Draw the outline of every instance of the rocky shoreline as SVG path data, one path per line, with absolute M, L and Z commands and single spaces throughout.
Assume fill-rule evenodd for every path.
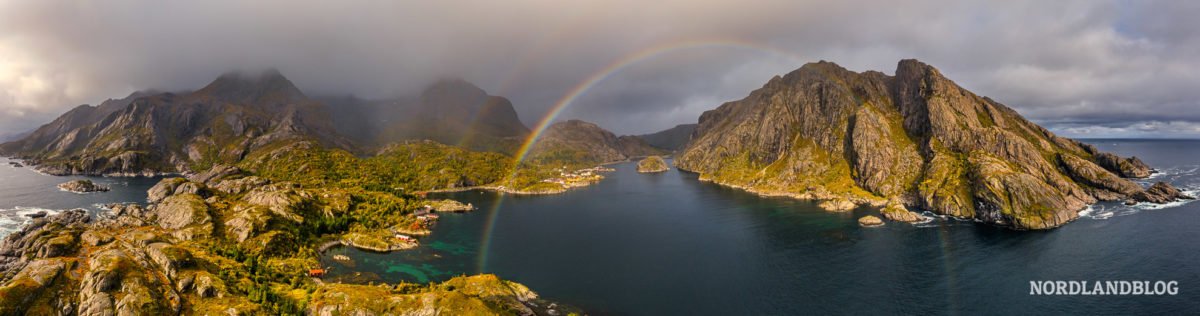
M 344 227 L 331 230 L 321 227 L 339 227 L 335 217 L 352 212 L 349 195 L 325 188 L 304 189 L 290 183 L 268 181 L 227 166 L 189 177 L 163 179 L 147 192 L 148 204 L 107 204 L 108 213 L 93 217 L 79 209 L 32 218 L 29 224 L 0 240 L 0 314 L 109 315 L 218 314 L 318 314 L 335 312 L 380 314 L 390 310 L 455 313 L 457 306 L 499 306 L 531 315 L 542 301 L 524 286 L 488 275 L 464 276 L 445 281 L 450 287 L 418 285 L 380 285 L 326 284 L 305 278 L 319 265 L 318 256 L 307 247 L 330 248 L 303 240 L 323 231 L 335 232 L 336 243 L 377 252 L 415 248 L 415 240 L 381 246 L 372 242 L 375 237 L 392 238 L 392 233 L 362 237 Z M 305 293 L 300 299 L 285 297 L 278 293 Z M 437 302 L 413 304 L 419 298 L 434 298 Z M 463 292 L 454 289 L 479 289 L 490 293 Z M 271 289 L 267 285 L 287 287 L 282 292 Z
M 739 190 L 762 197 L 773 198 L 779 197 L 818 202 L 818 207 L 828 212 L 847 212 L 862 206 L 879 208 L 879 212 L 885 219 L 896 222 L 911 223 L 923 223 L 932 219 L 910 210 L 901 201 L 890 201 L 879 198 L 871 198 L 840 196 L 812 192 L 796 193 L 780 191 L 766 191 L 739 185 L 729 184 L 700 175 L 699 181 L 712 183 L 725 187 Z M 1145 203 L 1162 204 L 1182 200 L 1191 200 L 1196 198 L 1186 194 L 1168 183 L 1159 181 L 1140 192 L 1131 195 L 1125 204 L 1130 205 L 1141 202 Z M 979 219 L 948 215 L 942 215 L 953 219 L 980 221 Z M 1073 211 L 1077 214 L 1087 209 L 1090 204 Z M 698 175 L 700 174 L 684 169 L 679 170 Z M 1078 218 L 1072 218 L 1063 224 L 1073 221 Z M 867 227 L 872 225 L 862 225 Z

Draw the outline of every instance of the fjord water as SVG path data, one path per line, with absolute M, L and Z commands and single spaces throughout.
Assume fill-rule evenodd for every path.
M 44 175 L 36 172 L 30 167 L 14 167 L 8 163 L 17 161 L 0 158 L 0 237 L 8 235 L 30 220 L 26 215 L 44 211 L 51 214 L 70 209 L 82 208 L 94 213 L 101 211 L 105 204 L 118 202 L 145 203 L 148 189 L 158 182 L 159 178 L 138 177 L 134 178 L 120 178 L 69 176 L 64 177 Z M 57 188 L 58 184 L 78 179 L 88 179 L 100 185 L 109 187 L 111 191 L 80 194 L 63 191 Z
M 1051 231 L 1019 232 L 946 218 L 919 225 L 892 223 L 880 228 L 859 228 L 855 219 L 875 211 L 865 208 L 842 214 L 820 211 L 813 203 L 780 198 L 766 198 L 696 180 L 696 176 L 676 171 L 651 175 L 635 173 L 633 164 L 621 164 L 601 183 L 559 195 L 525 197 L 473 191 L 445 195 L 481 207 L 477 212 L 443 215 L 433 235 L 422 238 L 421 248 L 379 255 L 340 247 L 321 259 L 334 270 L 330 281 L 341 279 L 423 282 L 443 280 L 459 274 L 490 273 L 527 285 L 544 297 L 580 307 L 594 314 L 650 315 L 671 314 L 726 315 L 730 314 L 921 313 L 945 314 L 1006 313 L 1059 314 L 1169 313 L 1192 314 L 1200 313 L 1200 241 L 1200 203 L 1128 207 L 1115 202 L 1096 205 L 1075 222 Z M 145 191 L 159 179 L 149 178 L 58 177 L 42 175 L 26 168 L 15 168 L 0 164 L 0 235 L 5 235 L 29 220 L 23 214 L 77 208 L 99 212 L 105 202 L 145 202 Z M 1167 181 L 1195 194 L 1200 187 L 1200 141 L 1089 140 L 1102 149 L 1125 156 L 1136 155 L 1164 172 L 1147 181 Z M 1029 296 L 1031 280 L 1178 280 L 1178 296 Z M 57 183 L 86 178 L 113 189 L 105 193 L 76 194 L 57 190 Z M 334 254 L 348 254 L 354 261 L 352 268 L 331 259 Z
M 875 211 L 865 208 L 842 214 L 820 211 L 813 203 L 780 198 L 764 198 L 696 180 L 696 175 L 672 171 L 661 174 L 637 174 L 633 164 L 621 164 L 601 183 L 559 195 L 524 197 L 474 191 L 446 195 L 481 208 L 470 214 L 443 214 L 437 228 L 416 250 L 382 254 L 338 247 L 322 258 L 338 279 L 426 282 L 443 280 L 459 274 L 491 273 L 526 285 L 546 298 L 575 305 L 595 314 L 664 315 L 923 313 L 944 314 L 1010 313 L 1054 314 L 1137 313 L 1165 312 L 1194 314 L 1200 311 L 1200 228 L 1200 203 L 1160 208 L 1104 203 L 1093 207 L 1075 222 L 1051 231 L 1013 231 L 955 219 L 941 219 L 917 225 L 890 222 L 882 228 L 860 228 L 855 219 Z M 1200 141 L 1091 140 L 1099 148 L 1125 156 L 1136 155 L 1165 172 L 1149 180 L 1167 180 L 1194 194 L 1200 186 Z M 1030 280 L 1178 280 L 1178 296 L 1030 296 Z M 329 258 L 342 253 L 354 259 L 353 269 Z

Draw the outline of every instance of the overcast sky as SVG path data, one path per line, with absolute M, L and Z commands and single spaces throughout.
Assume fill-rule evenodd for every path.
M 683 123 L 694 123 L 701 112 L 743 97 L 773 77 L 811 61 L 830 60 L 854 71 L 877 70 L 892 74 L 899 59 L 915 57 L 936 67 L 964 87 L 997 100 L 1057 132 L 1074 137 L 1200 137 L 1200 1 L 844 1 L 558 1 L 324 1 L 36 1 L 0 0 L 0 135 L 33 129 L 78 104 L 93 104 L 143 89 L 181 90 L 198 89 L 221 73 L 236 69 L 276 67 L 309 95 L 353 94 L 373 98 L 412 94 L 437 78 L 460 77 L 473 82 L 490 93 L 511 98 L 525 124 L 534 125 L 548 109 L 572 89 L 612 64 L 626 65 L 589 88 L 559 117 L 587 119 L 622 135 L 652 132 Z

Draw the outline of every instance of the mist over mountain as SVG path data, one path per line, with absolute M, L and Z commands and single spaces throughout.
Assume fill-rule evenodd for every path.
M 485 91 L 462 79 L 448 79 L 435 82 L 422 91 L 419 96 L 376 100 L 367 100 L 351 96 L 322 98 L 333 110 L 333 121 L 339 132 L 358 143 L 368 147 L 376 147 L 403 140 L 428 139 L 447 144 L 460 144 L 470 148 L 497 151 L 510 150 L 529 133 L 529 128 L 522 123 L 510 101 L 504 97 L 488 95 Z
M 690 139 L 698 124 L 681 124 L 659 132 L 641 135 L 636 135 L 650 145 L 659 148 L 671 151 L 676 151 L 682 149 Z

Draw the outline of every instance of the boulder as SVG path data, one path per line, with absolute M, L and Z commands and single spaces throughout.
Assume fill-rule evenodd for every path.
M 872 227 L 883 226 L 884 222 L 879 218 L 875 216 L 871 215 L 867 215 L 862 217 L 857 220 L 859 224 L 864 227 Z

